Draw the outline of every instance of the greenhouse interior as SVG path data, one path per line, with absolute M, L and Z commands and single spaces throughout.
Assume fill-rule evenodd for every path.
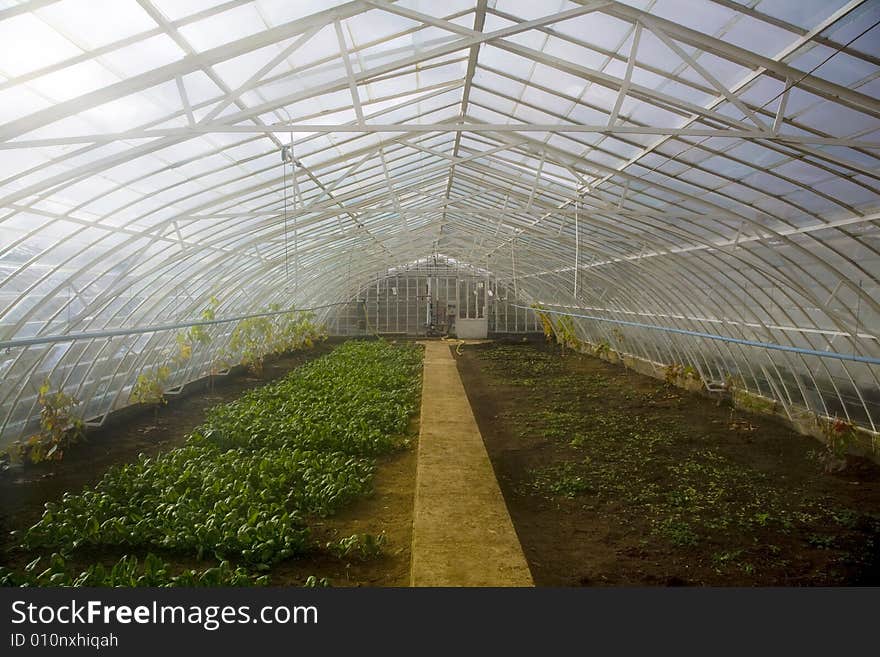
M 341 587 L 862 586 L 880 581 L 880 0 L 306 0 L 1 0 L 0 25 L 0 584 L 18 587 L 248 586 Z

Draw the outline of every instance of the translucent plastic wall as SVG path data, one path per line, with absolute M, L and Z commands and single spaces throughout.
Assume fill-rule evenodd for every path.
M 880 315 L 880 53 L 879 0 L 589 0 L 542 2 L 511 0 L 292 2 L 277 0 L 53 0 L 24 3 L 9 0 L 0 11 L 0 444 L 34 427 L 36 389 L 44 379 L 80 398 L 85 417 L 98 418 L 125 404 L 137 375 L 165 360 L 177 331 L 148 328 L 196 321 L 213 296 L 218 318 L 236 318 L 274 306 L 318 307 L 322 318 L 389 271 L 437 253 L 490 273 L 525 301 L 572 313 L 584 337 L 625 340 L 625 350 L 662 363 L 691 364 L 710 383 L 737 377 L 749 388 L 785 405 L 877 428 Z M 171 374 L 175 385 L 203 374 L 226 348 L 234 322 L 213 326 L 211 344 Z M 53 338 L 83 332 L 75 341 Z
M 362 336 L 378 334 L 384 336 L 455 336 L 456 319 L 486 319 L 489 333 L 498 335 L 536 333 L 542 330 L 535 312 L 523 304 L 510 284 L 498 280 L 487 270 L 461 264 L 443 256 L 432 256 L 377 275 L 376 279 L 358 289 L 351 301 L 333 308 L 327 315 L 327 326 L 330 333 L 339 336 Z

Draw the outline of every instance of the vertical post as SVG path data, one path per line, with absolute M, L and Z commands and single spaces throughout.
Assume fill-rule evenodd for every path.
M 575 236 L 576 240 L 575 247 L 574 287 L 574 293 L 573 295 L 576 301 L 578 296 L 578 284 L 579 262 L 579 218 L 578 213 L 579 197 L 576 197 L 575 202 Z
M 449 316 L 448 312 L 449 302 L 449 289 L 450 279 L 448 275 L 448 267 L 444 279 L 445 283 L 444 302 L 444 323 L 446 328 L 446 332 L 448 333 L 449 327 Z
M 861 308 L 861 299 L 863 292 L 863 279 L 859 279 L 858 287 L 859 291 L 857 298 L 857 303 L 856 318 L 854 340 L 854 347 L 853 352 L 857 354 L 857 343 L 859 336 L 861 321 L 860 322 Z
M 515 248 L 515 238 L 511 240 L 511 258 L 513 279 L 514 293 L 515 298 L 519 300 L 517 281 L 516 271 Z
M 300 266 L 298 244 L 298 209 L 302 202 L 302 196 L 298 178 L 295 159 L 292 158 L 292 173 L 294 192 L 293 218 L 294 256 L 294 298 L 298 301 L 298 288 L 300 280 Z M 291 155 L 293 155 L 293 140 L 290 134 L 291 148 Z
M 490 280 L 489 275 L 487 270 L 484 283 L 483 294 L 483 316 L 487 321 L 487 325 L 488 327 L 489 312 L 490 298 L 489 294 L 490 286 Z
M 426 319 L 425 321 L 426 327 L 430 327 L 431 323 L 432 290 L 431 279 L 430 273 L 428 272 L 426 290 L 427 288 L 426 311 Z

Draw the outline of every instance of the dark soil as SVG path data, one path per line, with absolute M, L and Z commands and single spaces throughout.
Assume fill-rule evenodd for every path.
M 412 537 L 412 526 L 417 458 L 417 451 L 414 444 L 408 448 L 379 458 L 373 493 L 333 516 L 310 524 L 317 541 L 335 541 L 356 534 L 385 535 L 386 540 L 381 557 L 369 559 L 339 559 L 323 551 L 306 558 L 288 560 L 272 569 L 271 585 L 297 585 L 309 577 L 326 578 L 331 586 L 369 586 L 398 587 L 409 586 Z
M 13 551 L 8 532 L 27 528 L 41 517 L 44 503 L 60 499 L 66 492 L 76 493 L 97 483 L 111 466 L 137 461 L 139 454 L 154 455 L 182 445 L 191 431 L 201 424 L 208 409 L 218 404 L 234 400 L 246 391 L 282 377 L 300 365 L 330 352 L 335 344 L 322 343 L 307 351 L 286 354 L 266 361 L 262 376 L 256 377 L 247 373 L 216 378 L 212 390 L 206 385 L 179 398 L 173 398 L 159 411 L 157 424 L 152 409 L 126 409 L 104 427 L 89 431 L 87 439 L 69 450 L 63 461 L 14 468 L 0 474 L 0 562 L 18 568 L 35 556 Z M 301 585 L 309 575 L 335 586 L 399 586 L 408 585 L 416 459 L 415 448 L 411 447 L 378 458 L 373 494 L 332 517 L 313 522 L 314 537 L 319 544 L 358 534 L 385 534 L 386 542 L 381 557 L 367 560 L 340 560 L 323 551 L 279 564 L 271 572 L 271 585 Z M 97 561 L 113 564 L 126 550 L 89 551 L 81 550 L 73 555 L 72 563 L 85 567 Z M 188 568 L 203 569 L 215 564 L 159 550 L 152 550 L 177 569 Z M 418 422 L 414 422 L 413 436 L 418 434 Z
M 218 404 L 234 400 L 245 392 L 281 377 L 300 365 L 330 352 L 334 344 L 322 343 L 309 350 L 282 355 L 266 360 L 261 378 L 243 371 L 239 374 L 215 378 L 212 391 L 206 383 L 182 396 L 168 398 L 168 402 L 155 416 L 152 408 L 129 407 L 112 416 L 104 427 L 88 430 L 86 439 L 69 449 L 63 460 L 13 468 L 0 474 L 0 531 L 5 539 L 8 530 L 29 526 L 38 520 L 46 502 L 58 499 L 66 492 L 77 492 L 98 482 L 110 466 L 136 461 L 139 454 L 154 455 L 182 445 L 190 432 L 202 423 L 208 409 Z
M 595 358 L 570 353 L 564 356 L 546 344 L 517 342 L 466 346 L 458 360 L 460 373 L 536 584 L 553 586 L 602 585 L 880 585 L 880 467 L 852 456 L 845 471 L 829 476 L 816 460 L 824 447 L 816 440 L 799 435 L 774 420 L 733 410 L 729 405 L 680 389 Z

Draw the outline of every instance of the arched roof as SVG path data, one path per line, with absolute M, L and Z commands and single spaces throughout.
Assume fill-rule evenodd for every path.
M 341 301 L 378 273 L 438 252 L 513 280 L 529 300 L 575 308 L 578 313 L 826 351 L 880 358 L 880 99 L 880 3 L 875 0 L 578 0 L 318 1 L 254 0 L 36 0 L 0 10 L 0 341 L 194 320 L 212 294 L 228 316 L 264 310 L 271 303 L 317 306 Z M 873 429 L 880 418 L 877 364 L 759 350 L 680 336 L 661 344 L 681 361 L 721 361 L 761 380 L 768 395 L 829 414 L 840 412 Z M 0 425 L 13 426 L 33 410 L 33 379 L 57 372 L 99 411 L 119 403 L 120 391 L 174 336 L 157 333 L 112 343 L 105 338 L 10 349 L 0 357 Z

